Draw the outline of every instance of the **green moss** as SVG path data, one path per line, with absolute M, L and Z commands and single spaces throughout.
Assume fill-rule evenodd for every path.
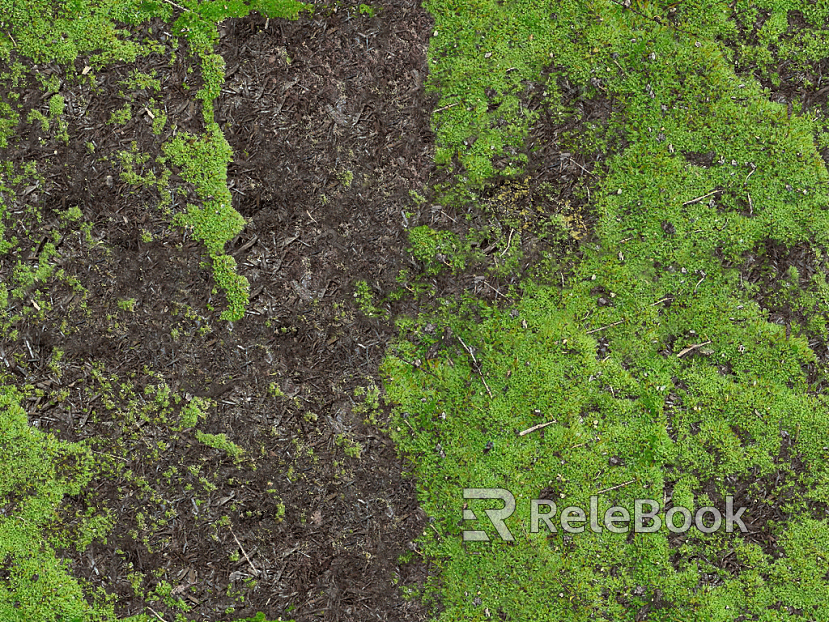
M 424 264 L 426 275 L 435 275 L 447 267 L 454 273 L 464 269 L 470 261 L 477 257 L 471 247 L 473 239 L 462 240 L 454 232 L 438 230 L 425 225 L 409 229 L 408 235 L 411 246 L 409 250 L 416 259 Z
M 187 213 L 176 217 L 175 224 L 192 227 L 194 236 L 204 242 L 210 254 L 219 254 L 223 252 L 224 244 L 240 232 L 244 226 L 244 220 L 231 206 L 230 192 L 227 187 L 227 164 L 232 158 L 232 151 L 218 127 L 214 126 L 209 132 L 199 138 L 185 132 L 181 133 L 164 146 L 165 155 L 170 158 L 171 163 L 182 168 L 182 177 L 195 185 L 198 197 L 203 201 L 203 206 L 188 205 Z
M 5 620 L 87 620 L 94 621 L 115 620 L 112 604 L 99 595 L 88 594 L 71 574 L 67 563 L 56 555 L 56 548 L 69 546 L 66 527 L 56 520 L 56 513 L 65 495 L 77 495 L 93 477 L 94 462 L 90 450 L 80 444 L 63 442 L 28 425 L 26 414 L 20 405 L 21 396 L 14 388 L 4 387 L 0 391 L 0 435 L 5 440 L 0 446 L 0 500 L 6 510 L 0 521 L 0 556 L 7 571 L 0 585 L 0 617 Z M 82 519 L 81 539 L 73 543 L 83 547 L 93 538 L 107 531 L 111 523 L 105 516 L 90 515 Z
M 242 456 L 244 450 L 234 443 L 227 439 L 226 434 L 209 434 L 196 430 L 195 435 L 196 439 L 208 446 L 223 451 L 230 456 L 237 460 Z
M 150 110 L 153 122 L 152 127 L 153 134 L 157 136 L 161 134 L 166 126 L 168 118 L 165 112 L 158 108 L 153 107 Z
M 109 124 L 124 125 L 132 119 L 132 112 L 130 103 L 125 103 L 121 108 L 112 112 L 107 123 Z
M 47 133 L 49 130 L 49 119 L 42 113 L 36 109 L 32 109 L 27 116 L 27 123 L 39 123 L 42 131 Z
M 337 446 L 342 447 L 345 454 L 349 457 L 359 459 L 362 452 L 362 444 L 352 439 L 348 436 L 344 434 L 338 434 L 335 438 L 335 442 Z
M 354 295 L 358 309 L 364 314 L 369 317 L 388 317 L 388 311 L 375 306 L 373 294 L 371 288 L 365 280 L 358 280 L 355 284 L 355 290 Z
M 337 174 L 338 179 L 344 188 L 348 189 L 351 185 L 353 180 L 353 172 L 350 170 L 344 170 Z
M 69 221 L 76 221 L 81 220 L 83 216 L 82 212 L 78 206 L 71 206 L 60 217 Z
M 229 321 L 236 321 L 243 318 L 249 299 L 249 283 L 246 277 L 238 274 L 235 269 L 236 265 L 235 259 L 228 255 L 218 255 L 213 258 L 213 270 L 215 281 L 226 293 L 228 308 L 221 315 L 221 319 Z
M 125 86 L 128 90 L 133 91 L 144 90 L 158 93 L 161 89 L 161 83 L 157 76 L 156 70 L 152 70 L 150 74 L 143 73 L 135 68 L 126 80 L 121 81 L 121 85 Z
M 135 312 L 136 299 L 131 298 L 129 299 L 124 299 L 118 300 L 117 304 L 120 309 L 130 312 Z
M 197 194 L 203 205 L 188 204 L 186 213 L 178 213 L 173 220 L 174 224 L 192 229 L 195 238 L 203 241 L 212 258 L 214 277 L 218 285 L 226 292 L 229 308 L 223 313 L 222 318 L 232 321 L 242 319 L 247 302 L 249 285 L 246 279 L 235 271 L 235 259 L 223 253 L 225 243 L 237 235 L 244 228 L 245 220 L 232 208 L 230 193 L 226 183 L 228 162 L 232 159 L 232 151 L 216 124 L 200 139 L 186 133 L 181 133 L 164 146 L 165 155 L 170 158 L 171 163 L 182 168 L 182 177 L 195 185 Z
M 201 100 L 208 129 L 204 137 L 186 145 L 175 139 L 167 146 L 185 170 L 185 177 L 197 185 L 202 206 L 188 206 L 188 213 L 178 218 L 181 225 L 194 227 L 196 235 L 206 242 L 211 257 L 220 257 L 225 241 L 237 234 L 244 222 L 230 206 L 230 196 L 226 187 L 219 187 L 226 182 L 226 166 L 232 154 L 212 116 L 212 101 L 218 96 L 224 77 L 224 60 L 212 51 L 218 38 L 216 23 L 228 17 L 243 17 L 253 10 L 269 17 L 294 19 L 311 6 L 292 0 L 232 0 L 199 2 L 186 0 L 181 4 L 130 0 L 79 0 L 68 3 L 56 3 L 43 0 L 9 3 L 3 12 L 4 32 L 0 37 L 0 58 L 10 60 L 12 52 L 35 63 L 54 63 L 70 67 L 81 54 L 89 54 L 85 76 L 90 68 L 99 70 L 114 62 L 129 63 L 149 54 L 166 52 L 168 46 L 150 37 L 138 42 L 132 40 L 131 27 L 155 18 L 171 21 L 175 17 L 173 31 L 188 41 L 190 51 L 201 67 L 203 86 L 196 97 Z M 45 133 L 52 127 L 55 138 L 69 142 L 68 125 L 63 118 L 64 96 L 59 94 L 62 84 L 58 74 L 38 76 L 43 89 L 50 94 L 48 116 L 37 110 L 29 112 L 28 121 L 39 123 Z M 158 93 L 162 84 L 153 71 L 147 74 L 135 70 L 121 83 L 126 101 L 121 109 L 111 112 L 110 124 L 124 124 L 131 120 L 137 92 Z M 172 202 L 167 185 L 169 169 L 157 177 L 152 170 L 138 171 L 143 162 L 122 160 L 122 177 L 130 184 L 157 185 L 162 195 L 161 207 L 167 209 Z M 242 277 L 226 275 L 227 258 L 217 258 L 217 279 L 228 288 L 231 308 L 225 317 L 241 317 L 246 282 Z M 0 101 L 0 146 L 6 147 L 19 116 L 8 101 Z M 17 90 L 25 71 L 25 65 L 15 61 L 4 77 Z M 166 114 L 150 105 L 154 134 L 160 135 L 167 123 Z M 20 95 L 16 92 L 10 92 L 9 101 Z M 1 239 L 0 250 L 8 243 Z M 93 72 L 86 79 L 95 81 Z
M 207 410 L 210 405 L 210 400 L 196 396 L 189 400 L 182 409 L 181 414 L 181 424 L 182 428 L 192 428 L 196 426 L 200 420 L 206 419 Z
M 65 98 L 57 94 L 51 97 L 49 101 L 49 116 L 55 130 L 55 138 L 68 144 L 69 140 L 68 131 L 68 122 L 62 118 L 65 107 Z
M 460 161 L 452 199 L 535 231 L 546 216 L 516 213 L 511 206 L 527 205 L 518 172 L 533 153 L 524 143 L 527 130 L 539 114 L 564 121 L 590 106 L 612 102 L 612 112 L 561 137 L 567 149 L 604 152 L 606 170 L 596 169 L 589 202 L 599 221 L 568 278 L 555 270 L 560 258 L 548 253 L 506 309 L 470 299 L 444 300 L 423 316 L 398 323 L 402 338 L 383 365 L 388 400 L 399 405 L 391 426 L 396 441 L 412 460 L 422 506 L 434 521 L 420 540 L 420 552 L 441 569 L 424 594 L 441 602 L 439 620 L 483 619 L 487 613 L 517 620 L 628 619 L 647 606 L 649 620 L 773 619 L 826 616 L 828 526 L 812 514 L 812 502 L 829 498 L 826 461 L 829 444 L 829 400 L 811 390 L 805 369 L 823 378 L 807 337 L 770 321 L 740 271 L 769 246 L 805 245 L 816 252 L 827 246 L 827 170 L 814 144 L 827 127 L 822 111 L 803 115 L 772 102 L 755 76 L 734 73 L 734 45 L 749 39 L 757 73 L 775 67 L 782 47 L 793 63 L 797 46 L 807 44 L 802 69 L 828 51 L 822 34 L 806 34 L 791 13 L 795 9 L 822 24 L 823 10 L 804 3 L 766 3 L 762 16 L 769 29 L 755 42 L 735 26 L 735 19 L 755 27 L 758 7 L 722 3 L 670 5 L 562 2 L 454 3 L 436 0 L 426 4 L 437 20 L 429 54 L 431 84 L 442 96 L 434 117 L 439 165 Z M 599 511 L 645 498 L 697 507 L 749 489 L 749 517 L 763 514 L 766 503 L 779 505 L 784 513 L 774 525 L 756 526 L 777 538 L 780 553 L 773 555 L 735 534 L 719 533 L 672 540 L 667 532 L 633 535 L 586 531 L 568 538 L 529 531 L 529 500 L 542 497 L 587 509 L 590 494 L 598 494 Z M 520 506 L 509 522 L 516 542 L 462 542 L 464 525 L 462 489 L 481 487 L 509 488 Z M 825 281 L 788 270 L 766 302 L 796 309 L 809 333 L 824 337 Z M 436 259 L 459 251 L 457 238 L 420 227 L 411 234 L 412 252 L 429 275 Z M 738 571 L 725 571 L 722 551 L 733 553 Z M 794 446 L 781 450 L 781 429 Z M 569 103 L 558 92 L 567 84 Z M 542 105 L 524 106 L 527 96 Z M 751 46 L 768 47 L 766 57 Z

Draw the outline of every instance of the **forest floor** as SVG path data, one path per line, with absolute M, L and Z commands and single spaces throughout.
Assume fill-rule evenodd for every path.
M 262 614 L 269 620 L 697 620 L 824 619 L 829 572 L 827 342 L 827 155 L 829 132 L 820 16 L 781 5 L 709 8 L 574 2 L 460 5 L 449 2 L 317 3 L 311 11 L 286 2 L 143 2 L 100 0 L 100 13 L 33 0 L 9 8 L 0 61 L 0 407 L 0 618 L 11 620 L 230 621 Z M 747 509 L 748 534 L 527 533 L 529 499 L 556 499 L 586 507 L 591 493 L 606 507 L 652 496 L 666 505 L 721 505 L 728 494 Z M 517 542 L 463 542 L 463 487 L 510 487 L 523 508 L 511 519 Z

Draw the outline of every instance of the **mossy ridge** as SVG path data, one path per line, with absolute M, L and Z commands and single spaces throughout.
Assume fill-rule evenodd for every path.
M 436 520 L 421 540 L 424 554 L 438 563 L 442 573 L 428 588 L 444 604 L 440 620 L 480 619 L 501 613 L 511 619 L 557 620 L 618 619 L 647 607 L 649 619 L 710 621 L 743 615 L 770 620 L 801 611 L 815 619 L 829 615 L 825 600 L 829 534 L 825 518 L 829 406 L 822 395 L 809 395 L 805 368 L 817 360 L 807 341 L 768 321 L 734 266 L 768 242 L 827 244 L 827 171 L 812 140 L 823 119 L 796 115 L 769 101 L 754 77 L 734 75 L 730 52 L 715 40 L 735 32 L 728 5 L 683 6 L 681 13 L 656 3 L 626 11 L 617 3 L 488 3 L 464 6 L 433 1 L 437 32 L 429 60 L 443 95 L 437 114 L 439 158 L 457 155 L 466 168 L 467 180 L 482 182 L 494 172 L 480 152 L 461 143 L 469 133 L 486 127 L 489 117 L 466 114 L 476 96 L 478 113 L 490 108 L 485 90 L 503 88 L 503 72 L 480 69 L 499 51 L 509 50 L 499 27 L 525 20 L 512 39 L 523 41 L 525 63 L 513 73 L 533 77 L 534 63 L 549 54 L 585 92 L 604 91 L 620 104 L 611 121 L 626 137 L 629 147 L 611 160 L 598 194 L 597 239 L 585 244 L 582 262 L 565 288 L 524 282 L 525 294 L 510 313 L 472 303 L 406 324 L 410 330 L 384 365 L 388 400 L 399 404 L 392 429 L 401 448 L 414 458 L 423 506 Z M 778 545 L 766 550 L 750 536 L 696 533 L 681 543 L 662 533 L 633 536 L 586 532 L 569 538 L 528 533 L 529 500 L 543 496 L 587 508 L 587 495 L 628 482 L 600 497 L 600 514 L 612 503 L 632 507 L 634 498 L 658 499 L 671 490 L 675 503 L 698 507 L 716 502 L 745 482 L 773 473 L 785 476 L 776 493 L 786 498 L 783 522 L 762 527 L 774 533 Z M 459 517 L 462 487 L 509 487 L 520 504 L 512 524 L 516 545 L 461 543 Z M 460 338 L 423 340 L 424 326 L 437 320 Z M 516 432 L 553 419 L 557 423 L 522 438 Z M 721 551 L 734 555 L 740 571 L 726 570 Z M 466 82 L 470 89 L 455 105 L 448 97 Z M 530 26 L 556 12 L 541 36 Z M 694 154 L 711 152 L 710 165 L 693 165 Z M 781 429 L 792 442 L 791 450 L 781 451 Z M 762 518 L 762 507 L 754 502 L 750 510 Z M 541 38 L 535 57 L 526 53 Z M 415 333 L 421 346 L 405 339 Z

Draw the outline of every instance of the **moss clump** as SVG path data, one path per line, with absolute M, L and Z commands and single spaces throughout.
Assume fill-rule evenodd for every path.
M 335 438 L 336 445 L 342 448 L 346 456 L 357 459 L 360 458 L 362 451 L 362 444 L 352 439 L 347 434 L 338 434 Z
M 234 258 L 228 255 L 213 256 L 213 265 L 214 277 L 218 286 L 226 292 L 228 307 L 221 315 L 221 319 L 229 321 L 236 321 L 243 318 L 249 298 L 249 281 L 243 276 L 238 274 L 235 270 L 236 263 Z
M 181 428 L 192 428 L 196 426 L 200 420 L 206 419 L 207 410 L 210 405 L 210 400 L 196 396 L 191 399 L 182 407 L 181 414 Z
M 246 279 L 235 272 L 235 259 L 223 254 L 225 244 L 243 229 L 245 222 L 241 215 L 233 209 L 229 190 L 226 183 L 228 162 L 232 159 L 232 151 L 217 125 L 213 125 L 205 135 L 199 138 L 182 132 L 163 147 L 172 164 L 182 168 L 182 177 L 195 185 L 201 205 L 188 204 L 187 211 L 176 215 L 172 222 L 177 225 L 192 228 L 194 237 L 204 242 L 212 259 L 216 283 L 226 292 L 230 308 L 223 313 L 223 319 L 237 320 L 243 317 L 247 301 L 248 283 Z
M 195 435 L 197 440 L 213 448 L 223 451 L 230 456 L 237 460 L 245 453 L 243 449 L 228 439 L 225 433 L 217 434 L 209 434 L 196 430 Z
M 0 485 L 0 502 L 4 509 L 0 522 L 0 556 L 4 569 L 5 578 L 0 584 L 0 617 L 4 620 L 41 620 L 48 622 L 59 620 L 109 621 L 115 618 L 112 604 L 98 594 L 91 599 L 69 572 L 68 564 L 56 556 L 56 549 L 71 546 L 85 547 L 95 533 L 106 533 L 109 523 L 105 516 L 87 517 L 80 528 L 74 526 L 75 538 L 69 539 L 67 527 L 56 522 L 56 514 L 64 496 L 79 494 L 93 477 L 94 463 L 91 451 L 80 444 L 63 442 L 30 426 L 25 412 L 20 405 L 21 395 L 13 388 L 5 386 L 0 389 Z
M 185 132 L 180 133 L 164 146 L 164 152 L 172 164 L 181 168 L 183 178 L 194 184 L 198 198 L 203 202 L 201 206 L 189 204 L 186 212 L 175 216 L 174 224 L 192 227 L 194 236 L 203 241 L 210 255 L 222 254 L 225 243 L 237 235 L 245 225 L 244 219 L 232 208 L 230 192 L 227 186 L 227 164 L 232 158 L 232 150 L 218 127 L 214 126 L 199 138 Z
M 388 311 L 375 306 L 374 295 L 368 283 L 364 280 L 360 280 L 355 283 L 355 290 L 354 295 L 357 306 L 362 313 L 369 317 L 388 317 Z
M 121 125 L 125 124 L 132 119 L 132 111 L 129 103 L 125 103 L 121 108 L 112 112 L 108 121 L 107 122 L 108 124 Z
M 132 298 L 124 299 L 118 300 L 117 304 L 120 309 L 126 311 L 131 312 L 135 312 L 136 299 Z

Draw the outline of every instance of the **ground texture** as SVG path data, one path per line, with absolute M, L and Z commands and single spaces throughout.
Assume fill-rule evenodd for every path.
M 87 4 L 5 3 L 0 40 L 0 373 L 0 618 L 21 620 L 238 620 L 262 613 L 270 620 L 727 620 L 825 619 L 829 571 L 828 366 L 828 88 L 822 85 L 829 13 L 808 3 L 773 1 L 704 5 L 633 2 L 458 2 L 322 3 L 305 12 L 287 2 L 93 2 L 116 30 L 98 29 Z M 461 488 L 508 485 L 522 503 L 541 497 L 586 505 L 590 492 L 605 506 L 650 496 L 670 505 L 745 505 L 746 534 L 527 533 L 528 516 L 511 519 L 517 542 L 463 543 Z

